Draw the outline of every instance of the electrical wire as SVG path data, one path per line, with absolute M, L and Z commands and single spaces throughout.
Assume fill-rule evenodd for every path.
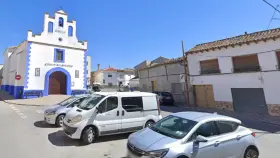
M 265 0 L 263 0 L 263 1 L 273 8 L 276 9 L 274 10 L 280 13 L 280 10 L 279 10 L 271 4 Z
M 278 18 L 274 18 L 276 11 L 275 9 L 274 12 L 271 18 L 268 26 L 267 28 L 268 30 L 273 20 L 277 19 Z M 275 7 L 278 8 L 280 6 L 278 5 Z

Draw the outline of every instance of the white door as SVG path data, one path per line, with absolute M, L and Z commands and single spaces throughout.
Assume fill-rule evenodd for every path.
M 198 128 L 194 134 L 195 136 L 200 135 L 206 137 L 208 141 L 206 142 L 194 143 L 193 146 L 192 157 L 190 158 L 223 158 L 223 153 L 222 149 L 220 145 L 220 136 L 218 135 L 218 131 L 217 129 L 214 121 L 210 121 L 212 122 L 207 122 L 203 124 Z
M 121 129 L 122 127 L 122 132 L 127 132 L 136 131 L 142 129 L 144 125 L 145 121 L 145 119 L 143 115 L 144 114 L 143 109 L 143 102 L 142 97 L 122 97 L 121 100 L 122 109 L 121 114 L 122 118 Z
M 240 126 L 236 123 L 228 121 L 216 121 L 217 126 L 221 137 L 220 136 L 220 141 L 221 147 L 222 147 L 224 152 L 224 156 L 222 156 L 228 158 L 233 157 L 243 157 L 242 153 L 243 154 L 245 146 L 244 144 L 242 135 L 235 130 Z
M 118 97 L 112 96 L 106 99 L 100 104 L 99 105 L 99 110 L 95 120 L 97 125 L 99 126 L 100 134 L 103 135 L 107 135 L 117 133 L 119 133 L 121 129 L 121 120 L 120 109 L 118 103 Z

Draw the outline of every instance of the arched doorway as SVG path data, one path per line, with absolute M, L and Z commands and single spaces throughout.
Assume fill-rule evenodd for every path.
M 58 71 L 51 73 L 51 75 L 49 77 L 49 81 L 48 94 L 67 94 L 66 90 L 67 82 L 67 77 L 64 73 L 60 71 Z
M 47 72 L 45 76 L 45 82 L 43 94 L 45 96 L 56 93 L 57 94 L 61 94 L 61 90 L 63 90 L 63 93 L 69 95 L 71 95 L 72 90 L 71 89 L 71 76 L 69 72 L 65 69 L 60 67 L 57 67 L 53 68 L 48 71 Z M 59 84 L 59 86 L 57 86 L 59 89 L 60 90 L 56 90 L 51 87 L 56 87 L 54 86 Z M 64 85 L 62 84 L 60 87 L 60 83 L 61 83 L 65 83 L 65 88 L 61 87 Z M 59 76 L 63 76 L 64 77 L 59 77 Z M 61 79 L 64 78 L 65 78 L 65 80 Z M 50 93 L 49 91 L 50 89 Z M 51 90 L 52 89 L 54 90 Z M 58 92 L 60 93 L 57 93 Z

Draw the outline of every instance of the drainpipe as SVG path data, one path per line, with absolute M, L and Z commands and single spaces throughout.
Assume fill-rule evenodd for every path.
M 167 82 L 170 83 L 168 79 L 167 66 L 165 64 L 165 70 L 166 74 Z

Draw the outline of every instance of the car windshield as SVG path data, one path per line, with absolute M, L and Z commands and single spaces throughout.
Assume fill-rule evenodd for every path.
M 78 98 L 73 96 L 59 103 L 59 105 L 64 106 L 66 106 L 72 102 L 76 99 Z
M 179 117 L 170 115 L 171 116 L 168 116 L 159 121 L 152 126 L 151 125 L 150 129 L 163 135 L 177 139 L 181 139 L 185 137 L 188 133 L 197 123 L 197 122 Z
M 172 95 L 168 92 L 162 92 L 161 95 L 166 97 L 170 97 Z
M 106 96 L 103 95 L 96 94 L 92 95 L 84 99 L 77 107 L 84 110 L 88 110 L 93 108 L 94 107 Z

